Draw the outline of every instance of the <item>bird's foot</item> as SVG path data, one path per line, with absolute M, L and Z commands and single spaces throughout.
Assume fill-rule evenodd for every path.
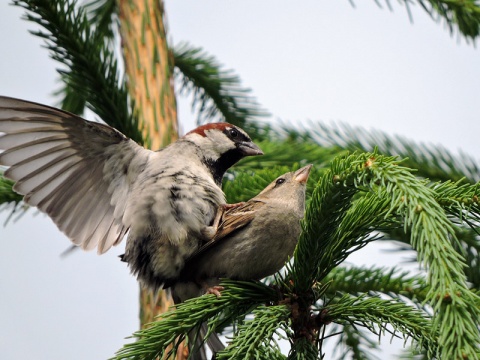
M 221 297 L 221 291 L 225 290 L 223 286 L 213 286 L 209 288 L 208 288 L 206 292 L 206 294 L 214 294 L 217 298 Z

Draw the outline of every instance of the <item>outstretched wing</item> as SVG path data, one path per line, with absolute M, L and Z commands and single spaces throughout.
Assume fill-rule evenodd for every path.
M 25 196 L 24 201 L 49 215 L 60 229 L 76 244 L 88 250 L 98 247 L 98 252 L 103 253 L 121 241 L 129 227 L 122 219 L 132 185 L 138 175 L 143 169 L 151 153 L 111 127 L 101 124 L 87 121 L 73 114 L 47 106 L 12 98 L 0 97 L 0 151 L 0 165 L 9 166 L 3 176 L 15 181 L 14 190 Z

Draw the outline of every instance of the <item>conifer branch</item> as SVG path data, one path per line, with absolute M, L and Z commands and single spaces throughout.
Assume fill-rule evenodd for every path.
M 295 264 L 293 270 L 293 277 L 296 289 L 301 293 L 307 291 L 317 279 L 321 280 L 334 266 L 345 259 L 351 248 L 363 247 L 371 232 L 369 221 L 384 221 L 384 217 L 378 216 L 387 211 L 386 201 L 380 202 L 373 196 L 362 198 L 354 206 L 353 197 L 359 190 L 353 186 L 343 186 L 335 182 L 340 171 L 349 167 L 356 157 L 355 154 L 345 158 L 336 158 L 331 165 L 331 169 L 324 174 L 316 185 L 309 204 L 307 207 L 303 224 L 304 228 L 295 251 Z M 364 216 L 357 216 L 355 221 L 355 212 L 350 210 L 353 206 L 362 211 Z M 349 175 L 352 185 L 354 181 L 353 172 Z M 370 216 L 365 217 L 365 211 L 370 212 Z M 343 220 L 345 228 L 340 227 Z M 346 224 L 354 226 L 350 229 Z M 338 237 L 342 237 L 343 241 L 339 241 Z
M 90 23 L 91 28 L 100 36 L 103 36 L 104 41 L 104 45 L 114 51 L 114 43 L 116 23 L 114 20 L 116 13 L 116 0 L 93 0 L 87 3 L 78 5 L 82 12 L 84 11 Z M 87 107 L 87 103 L 85 97 L 78 93 L 72 86 L 68 77 L 61 74 L 60 88 L 54 92 L 54 95 L 60 99 L 58 106 L 65 110 L 81 116 Z
M 472 230 L 466 229 L 457 231 L 461 240 L 461 248 L 457 251 L 461 251 L 465 258 L 467 266 L 465 268 L 465 272 L 468 281 L 477 292 L 480 287 L 480 264 L 479 260 L 480 248 L 480 241 L 478 235 L 478 229 Z M 478 305 L 480 306 L 480 302 Z
M 180 93 L 193 96 L 192 109 L 196 110 L 198 114 L 197 123 L 203 123 L 218 118 L 244 128 L 248 131 L 256 118 L 268 115 L 266 111 L 262 109 L 257 102 L 250 94 L 251 90 L 242 87 L 238 76 L 231 70 L 224 70 L 213 56 L 209 55 L 201 48 L 197 48 L 187 43 L 182 43 L 174 47 L 175 74 L 181 85 Z
M 226 280 L 220 284 L 226 288 L 222 292 L 222 296 L 218 298 L 213 295 L 208 295 L 188 300 L 183 303 L 176 305 L 176 309 L 163 314 L 154 323 L 142 330 L 137 331 L 133 336 L 138 341 L 126 345 L 118 351 L 114 359 L 140 359 L 144 360 L 160 358 L 167 354 L 166 348 L 171 344 L 176 344 L 170 352 L 175 352 L 178 345 L 184 338 L 186 333 L 193 328 L 200 326 L 203 322 L 208 321 L 209 331 L 213 331 L 218 326 L 224 322 L 233 323 L 239 317 L 243 317 L 258 305 L 278 300 L 278 295 L 275 290 L 259 282 L 238 282 Z
M 22 201 L 23 197 L 23 196 L 16 193 L 12 190 L 13 185 L 14 183 L 10 180 L 3 177 L 3 173 L 0 169 L 0 205 L 13 203 L 15 207 Z
M 13 182 L 3 176 L 3 171 L 0 170 L 0 211 L 8 210 L 10 213 L 5 223 L 9 221 L 14 214 L 19 211 L 21 215 L 26 211 L 27 207 L 23 205 L 22 199 L 24 197 L 14 192 L 12 188 L 13 186 Z
M 318 360 L 319 358 L 318 348 L 304 338 L 300 338 L 295 341 L 292 345 L 289 355 L 287 359 L 290 360 Z M 323 357 L 322 353 L 320 358 L 324 358 Z
M 303 164 L 314 164 L 316 168 L 324 168 L 337 156 L 346 154 L 346 150 L 336 147 L 323 147 L 311 142 L 299 140 L 294 140 L 278 137 L 272 134 L 269 138 L 261 141 L 256 141 L 265 154 L 259 157 L 248 157 L 243 159 L 235 166 L 234 171 L 243 170 L 243 169 L 256 171 L 268 167 L 281 166 L 285 166 L 289 167 L 300 162 Z
M 451 220 L 456 226 L 456 233 L 459 243 L 456 250 L 464 256 L 466 261 L 465 272 L 467 279 L 476 289 L 480 288 L 480 263 L 478 259 L 480 251 L 479 227 L 480 227 L 479 183 L 475 184 L 463 184 L 460 182 L 447 182 L 431 184 L 432 189 L 435 191 L 437 201 L 446 211 L 450 216 Z
M 419 352 L 418 347 L 413 346 L 409 348 L 404 350 L 399 356 L 399 360 L 430 360 L 425 351 L 420 351 Z
M 96 30 L 100 34 L 102 34 L 107 43 L 112 41 L 114 37 L 115 30 L 118 10 L 116 0 L 91 0 L 82 5 L 89 19 L 90 23 L 94 25 Z
M 417 3 L 429 14 L 431 18 L 437 21 L 443 19 L 448 26 L 451 33 L 453 33 L 455 25 L 459 31 L 467 40 L 474 40 L 478 37 L 480 28 L 480 8 L 475 0 L 469 0 L 465 1 L 459 0 L 417 0 Z M 411 0 L 400 0 L 405 6 L 410 19 L 413 19 L 410 8 L 411 4 Z M 384 1 L 390 9 L 392 9 L 389 0 Z M 379 0 L 375 0 L 376 4 L 380 6 Z
M 408 337 L 416 341 L 418 344 L 426 349 L 431 357 L 435 355 L 438 347 L 437 337 L 430 321 L 424 313 L 403 303 L 390 300 L 385 300 L 378 297 L 373 297 L 363 296 L 357 297 L 346 294 L 341 297 L 333 299 L 330 303 L 320 310 L 328 313 L 328 318 L 340 324 L 348 324 L 360 326 L 367 328 L 371 332 L 380 336 L 387 332 L 395 336 L 400 333 L 406 341 Z M 388 329 L 387 324 L 394 329 Z
M 337 227 L 332 234 L 332 238 L 337 240 L 333 242 L 326 242 L 325 247 L 321 250 L 323 254 L 321 261 L 317 266 L 318 271 L 317 278 L 322 278 L 328 274 L 334 267 L 341 263 L 352 253 L 364 247 L 370 242 L 380 239 L 383 235 L 379 232 L 382 228 L 399 226 L 394 220 L 386 215 L 388 211 L 388 201 L 386 197 L 379 196 L 375 193 L 367 193 L 351 202 L 351 206 L 342 214 Z
M 410 231 L 412 247 L 418 252 L 419 261 L 428 266 L 428 280 L 431 285 L 427 298 L 435 313 L 433 325 L 434 331 L 439 333 L 441 345 L 440 357 L 454 359 L 470 356 L 475 359 L 477 355 L 475 348 L 480 342 L 480 338 L 477 330 L 479 314 L 476 295 L 468 289 L 463 270 L 464 260 L 453 246 L 456 242 L 454 229 L 443 210 L 435 200 L 435 193 L 427 186 L 425 181 L 415 178 L 408 169 L 403 167 L 394 158 L 382 156 L 375 153 L 351 155 L 333 162 L 331 168 L 318 183 L 306 212 L 303 231 L 296 250 L 292 277 L 298 294 L 307 293 L 310 286 L 317 281 L 322 281 L 330 264 L 337 261 L 353 246 L 358 246 L 358 242 L 352 241 L 346 235 L 339 241 L 337 229 L 346 226 L 341 224 L 352 205 L 352 198 L 359 190 L 368 191 L 378 195 L 378 204 L 376 208 L 372 205 L 369 211 L 381 215 L 383 219 L 400 216 L 403 220 L 406 231 Z M 385 211 L 385 203 L 389 203 L 389 210 Z M 450 325 L 457 324 L 453 330 Z
M 291 131 L 279 141 L 265 141 L 261 146 L 270 156 L 246 159 L 234 172 L 236 182 L 226 182 L 225 189 L 230 202 L 241 197 L 245 200 L 255 195 L 279 174 L 308 162 L 322 166 L 345 148 L 371 150 L 377 144 L 381 152 L 411 157 L 402 164 L 419 169 L 418 175 L 445 182 L 433 183 L 419 179 L 393 158 L 373 154 L 356 154 L 335 159 L 329 171 L 314 170 L 311 179 L 319 179 L 308 207 L 293 266 L 288 266 L 285 278 L 278 277 L 274 289 L 260 283 L 225 281 L 222 297 L 204 296 L 178 305 L 176 309 L 163 315 L 149 327 L 134 334 L 137 340 L 119 351 L 115 359 L 152 359 L 166 355 L 168 344 L 178 344 L 188 331 L 206 321 L 210 332 L 232 323 L 240 323 L 233 344 L 217 355 L 224 357 L 284 358 L 272 341 L 278 328 L 285 330 L 293 343 L 288 359 L 317 359 L 319 350 L 316 336 L 325 323 L 306 329 L 301 327 L 303 320 L 311 320 L 311 304 L 317 304 L 313 311 L 346 327 L 346 335 L 356 324 L 378 334 L 388 330 L 387 323 L 404 336 L 412 337 L 433 354 L 438 350 L 438 357 L 444 359 L 478 359 L 480 298 L 468 288 L 465 276 L 478 287 L 480 276 L 478 229 L 480 210 L 478 203 L 478 184 L 464 184 L 458 181 L 465 175 L 470 183 L 480 180 L 480 169 L 472 158 L 464 155 L 457 157 L 442 148 L 415 144 L 399 137 L 394 138 L 378 132 L 372 134 L 346 127 L 326 129 L 321 126 L 313 134 Z M 26 17 L 45 29 L 34 34 L 45 39 L 52 57 L 66 67 L 58 71 L 65 83 L 64 106 L 80 114 L 86 104 L 104 120 L 138 142 L 142 141 L 123 80 L 119 77 L 116 59 L 106 38 L 113 38 L 112 21 L 116 8 L 113 0 L 93 0 L 90 14 L 73 1 L 14 0 L 14 4 L 31 11 Z M 182 91 L 193 96 L 200 123 L 211 117 L 222 118 L 245 128 L 256 137 L 277 140 L 271 129 L 258 127 L 250 121 L 265 114 L 231 71 L 222 70 L 215 59 L 199 49 L 183 44 L 175 53 L 176 73 L 182 84 Z M 420 260 L 428 269 L 427 282 L 423 278 L 381 269 L 335 269 L 349 254 L 381 236 L 379 230 L 392 235 L 400 223 L 404 225 L 403 232 L 417 252 Z M 466 37 L 477 38 L 480 20 L 479 8 L 474 0 L 463 2 L 455 0 L 418 1 L 431 14 L 438 14 L 451 25 L 455 23 Z M 12 203 L 17 208 L 21 198 L 11 190 L 12 183 L 0 176 L 0 203 Z M 431 322 L 420 305 L 432 305 L 434 315 Z M 352 331 L 348 341 L 359 341 L 358 333 Z M 244 321 L 245 316 L 253 311 L 256 319 Z M 380 293 L 390 296 L 390 300 L 372 296 Z M 411 299 L 418 309 L 408 305 L 404 298 Z M 336 145 L 325 150 L 316 144 Z M 266 170 L 261 169 L 281 164 L 285 166 Z M 96 25 L 92 27 L 88 21 L 93 19 Z M 334 282 L 338 276 L 343 282 Z
M 475 229 L 480 219 L 480 202 L 479 198 L 480 194 L 480 182 L 473 184 L 462 183 L 462 181 L 454 182 L 448 181 L 442 183 L 438 182 L 431 185 L 432 190 L 434 191 L 436 200 L 449 214 L 456 217 L 461 222 Z
M 346 349 L 336 358 L 343 359 L 349 358 L 357 360 L 381 360 L 373 354 L 371 350 L 378 350 L 378 343 L 369 338 L 365 332 L 358 328 L 350 325 L 344 325 L 337 344 L 335 351 L 342 346 Z
M 351 151 L 372 151 L 376 148 L 380 154 L 395 155 L 405 159 L 403 162 L 404 166 L 416 169 L 418 176 L 422 176 L 433 181 L 458 181 L 465 178 L 469 183 L 474 183 L 480 180 L 480 168 L 477 161 L 469 155 L 462 153 L 456 156 L 442 146 L 414 142 L 402 136 L 392 136 L 377 130 L 366 130 L 360 127 L 352 127 L 345 123 L 340 123 L 329 125 L 319 122 L 311 123 L 299 130 L 284 126 L 282 134 L 306 141 L 312 141 L 322 146 L 336 146 Z
M 116 16 L 116 0 L 92 0 L 84 4 L 79 5 L 80 10 L 85 12 L 91 26 L 99 36 L 103 36 L 105 46 L 114 51 L 114 35 L 117 27 Z M 87 105 L 86 98 L 77 92 L 74 86 L 71 85 L 69 78 L 61 74 L 61 84 L 59 89 L 53 94 L 60 99 L 58 106 L 65 110 L 73 113 L 79 115 L 83 114 Z
M 181 85 L 179 92 L 186 95 L 193 95 L 192 109 L 198 113 L 197 123 L 203 123 L 207 121 L 222 120 L 243 127 L 256 139 L 261 138 L 266 130 L 254 124 L 255 119 L 269 115 L 250 94 L 251 90 L 242 86 L 239 77 L 231 70 L 224 70 L 213 56 L 207 54 L 203 49 L 194 47 L 187 43 L 181 43 L 173 49 L 174 74 Z M 92 0 L 83 6 L 89 19 L 94 25 L 98 33 L 102 34 L 107 43 L 111 43 L 114 36 L 115 21 L 118 11 L 115 0 Z M 64 89 L 65 93 L 64 105 L 73 105 L 72 110 L 81 107 L 73 102 L 78 99 L 69 97 L 68 83 Z
M 275 344 L 273 337 L 279 328 L 287 329 L 287 325 L 289 321 L 290 309 L 283 305 L 269 307 L 261 306 L 253 311 L 254 320 L 249 320 L 239 325 L 237 333 L 227 348 L 217 354 L 216 359 L 222 359 L 226 360 L 231 359 L 268 359 L 265 349 L 275 350 L 267 355 L 271 356 L 277 354 L 276 358 L 280 358 L 281 354 L 278 348 Z
M 310 174 L 310 179 L 307 184 L 307 199 L 312 191 L 316 181 L 324 171 L 326 167 L 335 157 L 346 153 L 345 150 L 335 147 L 323 147 L 311 142 L 294 139 L 287 139 L 270 134 L 270 139 L 256 142 L 265 153 L 262 157 L 248 157 L 241 160 L 227 176 L 223 184 L 223 190 L 227 197 L 227 202 L 232 203 L 241 201 L 245 201 L 255 196 L 277 177 L 286 172 L 295 170 L 308 164 L 314 164 Z
M 451 32 L 453 32 L 453 25 L 457 25 L 460 33 L 468 39 L 473 39 L 477 38 L 479 34 L 480 14 L 480 8 L 475 0 L 468 0 L 464 1 L 454 0 L 428 0 L 429 8 L 424 0 L 417 0 L 422 7 L 431 15 L 434 17 L 435 15 L 439 18 L 443 18 L 449 26 Z M 405 4 L 409 3 L 405 0 Z
M 335 267 L 324 279 L 323 283 L 330 283 L 326 294 L 330 297 L 334 296 L 339 292 L 353 295 L 365 293 L 378 294 L 384 294 L 392 298 L 398 299 L 405 298 L 409 299 L 420 306 L 424 303 L 430 290 L 424 278 L 420 276 L 412 276 L 407 272 L 400 272 L 395 268 L 390 269 L 380 268 L 351 267 L 347 268 L 343 267 Z M 343 279 L 340 281 L 335 281 L 335 279 Z
M 143 139 L 138 127 L 137 120 L 133 114 L 125 83 L 119 76 L 118 66 L 114 54 L 103 41 L 103 35 L 96 32 L 90 25 L 84 10 L 76 5 L 76 1 L 66 0 L 51 1 L 47 0 L 14 0 L 13 4 L 24 8 L 29 11 L 24 18 L 36 23 L 43 27 L 45 31 L 32 31 L 33 34 L 46 40 L 46 48 L 50 50 L 50 54 L 52 58 L 66 67 L 57 70 L 63 78 L 82 101 L 86 101 L 88 107 L 98 115 L 103 120 L 137 142 L 142 143 Z

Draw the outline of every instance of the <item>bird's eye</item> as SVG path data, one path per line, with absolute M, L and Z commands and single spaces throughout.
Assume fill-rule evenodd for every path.
M 230 129 L 229 133 L 232 138 L 236 138 L 238 135 L 238 131 L 235 129 Z
M 284 183 L 285 181 L 285 179 L 284 178 L 280 178 L 276 181 L 276 185 L 280 185 Z

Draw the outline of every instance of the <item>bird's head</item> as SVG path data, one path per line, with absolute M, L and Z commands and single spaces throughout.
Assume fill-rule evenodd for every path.
M 306 186 L 312 165 L 310 164 L 294 172 L 289 172 L 278 177 L 272 182 L 260 193 L 254 199 L 265 202 L 273 202 L 277 204 L 283 204 L 284 207 L 289 207 L 293 206 L 303 212 L 305 204 L 305 198 Z
M 247 156 L 263 155 L 262 150 L 253 142 L 245 131 L 234 125 L 227 123 L 209 123 L 196 128 L 185 135 L 184 139 L 193 143 L 201 150 L 203 160 L 212 172 L 214 178 L 217 183 L 221 183 L 221 179 L 227 170 L 241 159 Z

